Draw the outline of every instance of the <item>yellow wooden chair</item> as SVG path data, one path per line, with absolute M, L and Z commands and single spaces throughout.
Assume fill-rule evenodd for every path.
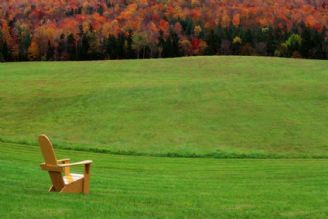
M 39 142 L 40 146 L 45 162 L 40 164 L 42 170 L 48 171 L 52 182 L 52 186 L 50 187 L 49 192 L 79 193 L 89 194 L 90 171 L 92 160 L 87 160 L 83 161 L 74 163 L 70 163 L 70 159 L 57 160 L 55 154 L 52 144 L 48 137 L 45 135 L 39 135 Z M 70 173 L 70 166 L 84 165 L 84 174 L 76 174 Z

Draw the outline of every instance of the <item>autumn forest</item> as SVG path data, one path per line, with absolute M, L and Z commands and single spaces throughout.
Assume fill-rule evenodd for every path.
M 5 0 L 0 2 L 0 61 L 55 60 L 81 60 L 149 58 L 187 56 L 200 55 L 250 55 L 304 58 L 328 59 L 328 0 L 322 0 L 165 0 L 18 0 Z

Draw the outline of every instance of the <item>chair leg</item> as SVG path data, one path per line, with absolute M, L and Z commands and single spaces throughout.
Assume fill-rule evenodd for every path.
M 53 185 L 49 188 L 49 192 L 55 192 L 55 189 Z
M 85 194 L 89 194 L 90 188 L 89 190 L 90 182 L 90 172 L 91 164 L 86 164 L 85 166 L 84 173 L 83 188 L 83 193 Z

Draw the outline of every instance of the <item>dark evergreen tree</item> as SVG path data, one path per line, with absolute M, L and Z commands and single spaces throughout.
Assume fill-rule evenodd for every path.
M 164 57 L 176 57 L 180 56 L 179 43 L 179 38 L 177 34 L 172 31 L 171 30 L 168 39 L 164 40 L 163 41 L 163 36 L 161 41 L 163 50 L 162 55 Z M 160 34 L 162 35 L 162 33 Z
M 55 52 L 55 48 L 51 45 L 50 41 L 48 41 L 47 54 L 46 56 L 47 60 L 51 61 L 49 60 L 53 61 L 55 57 L 54 58 Z
M 115 59 L 117 58 L 116 47 L 116 38 L 113 36 L 109 36 L 107 40 L 106 41 L 106 55 L 111 59 Z
M 221 43 L 221 30 L 222 29 L 218 28 L 214 31 L 215 30 L 210 30 L 205 33 L 205 40 L 207 44 L 207 49 L 206 47 L 205 54 L 208 55 L 214 55 L 219 54 L 220 47 Z
M 31 39 L 30 34 L 24 31 L 25 32 L 21 32 L 19 38 L 19 60 L 22 61 L 26 61 L 28 60 L 28 56 L 27 52 L 29 47 L 31 43 Z
M 63 34 L 61 34 L 58 42 L 57 53 L 57 60 L 63 60 L 65 54 L 66 48 L 66 42 L 65 35 Z M 49 47 L 48 50 L 49 52 Z
M 9 48 L 6 41 L 3 42 L 2 50 L 2 54 L 4 61 L 12 61 L 11 58 L 11 57 L 10 53 Z
M 0 62 L 4 62 L 5 61 L 3 53 L 3 49 L 4 41 L 1 29 L 0 30 Z

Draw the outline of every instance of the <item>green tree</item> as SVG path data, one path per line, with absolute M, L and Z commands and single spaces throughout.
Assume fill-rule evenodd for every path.
M 132 47 L 135 51 L 136 50 L 138 60 L 140 57 L 140 53 L 142 50 L 142 55 L 143 59 L 145 56 L 145 52 L 148 40 L 147 39 L 147 34 L 144 32 L 134 32 L 132 36 Z
M 298 34 L 292 34 L 287 40 L 285 43 L 286 47 L 287 45 L 288 51 L 289 56 L 290 56 L 296 51 L 300 51 L 302 44 L 302 39 L 300 35 Z

